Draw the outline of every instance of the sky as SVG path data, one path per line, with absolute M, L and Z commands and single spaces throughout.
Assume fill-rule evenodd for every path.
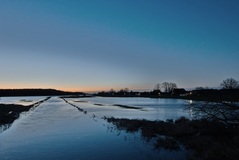
M 0 88 L 52 88 L 69 91 L 95 91 L 125 88 L 132 90 L 152 90 L 155 84 L 167 81 L 176 83 L 178 87 L 191 88 L 202 86 L 218 87 L 223 80 L 232 77 L 239 81 L 239 0 L 233 0 L 157 0 L 76 0 L 0 0 Z

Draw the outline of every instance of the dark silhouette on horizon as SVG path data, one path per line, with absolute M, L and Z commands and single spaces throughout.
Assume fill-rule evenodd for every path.
M 41 104 L 50 99 L 52 97 L 48 97 L 35 103 L 30 105 L 24 106 L 25 105 L 11 104 L 1 104 L 0 102 L 0 128 L 2 124 L 3 125 L 8 125 L 10 126 L 15 120 L 19 118 L 21 113 L 24 112 L 26 112 L 33 108 L 34 109 L 40 105 Z
M 187 91 L 183 88 L 177 88 L 177 87 L 176 83 L 168 82 L 164 82 L 161 84 L 157 83 L 155 86 L 153 91 L 143 92 L 131 91 L 130 92 L 128 88 L 119 90 L 120 91 L 114 91 L 116 90 L 112 89 L 109 91 L 105 91 L 99 92 L 94 96 L 113 97 L 139 97 L 160 98 L 169 98 L 188 99 L 192 100 L 209 101 L 223 101 L 221 100 L 230 101 L 234 101 L 239 102 L 239 82 L 232 78 L 228 78 L 221 83 L 222 88 L 220 89 L 211 89 L 208 87 L 197 87 L 193 90 L 189 91 Z
M 86 94 L 82 92 L 70 92 L 62 91 L 54 89 L 0 89 L 0 97 L 4 97 L 17 96 L 52 96 L 69 95 L 80 95 L 84 96 Z

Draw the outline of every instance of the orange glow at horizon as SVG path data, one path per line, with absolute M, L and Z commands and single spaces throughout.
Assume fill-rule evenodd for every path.
M 36 85 L 24 84 L 26 85 L 20 84 L 15 84 L 13 85 L 2 85 L 1 84 L 0 89 L 53 89 L 65 91 L 74 92 L 95 92 L 104 91 L 108 91 L 113 88 L 115 91 L 119 90 L 123 88 L 127 88 L 127 87 L 122 87 L 114 86 L 116 87 L 108 86 L 73 86 L 67 87 L 52 85 L 53 86 L 47 85 Z M 130 90 L 135 90 L 142 89 L 142 85 L 141 87 L 131 86 L 132 87 L 128 87 L 129 89 Z
M 42 85 L 44 86 L 34 86 L 28 85 L 24 86 L 20 85 L 3 85 L 5 86 L 0 86 L 0 89 L 53 89 L 65 91 L 76 92 L 88 92 L 101 91 L 105 91 L 110 90 L 110 88 L 104 87 L 65 87 L 51 86 L 53 87 Z

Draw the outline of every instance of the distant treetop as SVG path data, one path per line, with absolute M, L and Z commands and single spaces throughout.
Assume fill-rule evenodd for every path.
M 225 80 L 219 85 L 224 89 L 239 89 L 239 82 L 236 80 L 232 78 L 229 78 Z

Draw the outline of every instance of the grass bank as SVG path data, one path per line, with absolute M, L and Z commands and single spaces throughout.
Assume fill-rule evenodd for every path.
M 178 150 L 180 145 L 183 145 L 189 152 L 188 159 L 210 159 L 224 160 L 226 159 L 235 160 L 239 159 L 239 132 L 238 128 L 233 127 L 229 127 L 219 122 L 213 121 L 209 121 L 204 119 L 198 120 L 189 120 L 183 117 L 177 120 L 157 121 L 142 120 L 132 119 L 120 119 L 111 117 L 109 118 L 105 117 L 106 120 L 116 126 L 117 130 L 124 130 L 130 133 L 140 132 L 143 139 L 151 139 L 155 140 L 154 147 L 158 149 L 162 148 L 172 150 Z
M 27 106 L 15 104 L 0 104 L 0 125 L 4 125 L 13 123 L 18 117 L 19 119 L 20 114 L 23 112 L 29 111 L 32 108 L 34 108 L 38 106 L 42 103 L 48 100 L 49 99 L 51 98 L 49 97 L 46 98 L 46 99 L 39 101 L 33 104 Z

